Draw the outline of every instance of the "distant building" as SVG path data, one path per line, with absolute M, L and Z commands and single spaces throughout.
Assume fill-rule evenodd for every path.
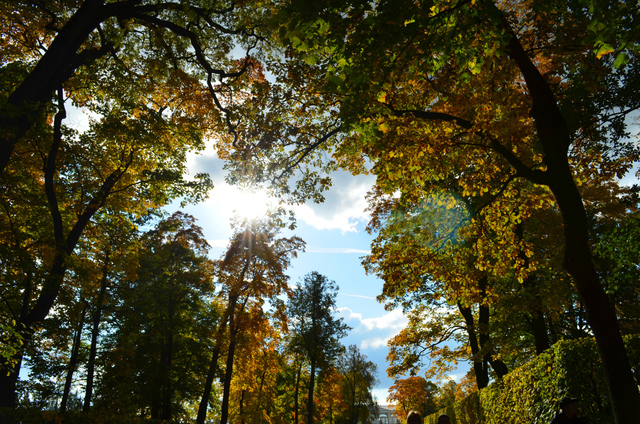
M 392 405 L 379 405 L 378 410 L 378 417 L 372 422 L 375 424 L 401 424 L 401 422 L 394 414 L 395 410 Z

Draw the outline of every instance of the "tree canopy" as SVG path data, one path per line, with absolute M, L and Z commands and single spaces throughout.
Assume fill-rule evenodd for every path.
M 203 423 L 212 412 L 222 421 L 298 422 L 298 403 L 307 400 L 306 420 L 343 418 L 364 421 L 374 409 L 369 396 L 372 373 L 352 373 L 367 361 L 353 348 L 338 363 L 347 326 L 333 315 L 337 285 L 316 272 L 307 275 L 298 288 L 290 290 L 285 270 L 304 243 L 297 237 L 279 238 L 281 220 L 247 223 L 232 236 L 226 256 L 218 261 L 207 259 L 207 241 L 191 217 L 179 213 L 167 218 L 161 209 L 172 201 L 199 202 L 213 186 L 207 174 L 188 175 L 188 156 L 211 143 L 228 168 L 230 183 L 255 184 L 292 203 L 322 201 L 335 169 L 376 175 L 369 197 L 373 245 L 362 264 L 385 281 L 379 300 L 389 308 L 402 307 L 410 324 L 390 341 L 391 372 L 400 392 L 429 354 L 436 361 L 426 375 L 442 374 L 453 361 L 470 360 L 480 389 L 563 338 L 595 335 L 617 423 L 632 422 L 640 413 L 640 395 L 621 335 L 638 332 L 638 187 L 621 184 L 640 160 L 636 120 L 640 106 L 640 8 L 637 1 L 569 0 L 427 0 L 264 0 L 48 0 L 31 3 L 7 0 L 0 9 L 0 406 L 27 404 L 64 411 L 79 407 L 169 420 L 194 414 Z M 18 378 L 24 361 L 34 377 L 24 383 Z M 84 402 L 73 391 L 82 382 Z M 182 376 L 199 369 L 191 382 Z
M 512 265 L 523 281 L 534 262 L 519 256 L 514 228 L 540 207 L 556 208 L 561 217 L 564 249 L 562 261 L 583 303 L 604 362 L 617 419 L 622 423 L 637 415 L 638 394 L 615 315 L 592 256 L 593 239 L 586 208 L 587 196 L 584 186 L 599 187 L 625 175 L 639 158 L 636 142 L 629 138 L 629 119 L 640 105 L 637 91 L 638 75 L 637 39 L 631 37 L 637 12 L 624 9 L 613 14 L 624 29 L 620 38 L 610 32 L 593 30 L 602 26 L 603 4 L 596 2 L 566 1 L 561 3 L 492 1 L 370 2 L 356 0 L 331 2 L 283 2 L 275 15 L 286 54 L 275 58 L 275 82 L 271 83 L 271 96 L 262 101 L 266 112 L 252 122 L 262 127 L 269 122 L 271 131 L 259 133 L 249 127 L 235 157 L 239 161 L 253 160 L 251 167 L 239 165 L 239 176 L 249 171 L 253 177 L 273 180 L 289 196 L 314 197 L 327 183 L 318 169 L 332 170 L 339 166 L 361 173 L 369 163 L 383 194 L 400 194 L 416 205 L 437 187 L 448 196 L 472 197 L 470 225 L 505 241 L 489 271 Z M 475 245 L 480 254 L 493 254 L 492 250 Z M 286 176 L 295 177 L 295 184 L 286 184 Z M 477 270 L 488 267 L 479 260 Z
M 342 318 L 335 317 L 335 299 L 338 288 L 335 282 L 316 272 L 312 272 L 306 275 L 296 288 L 287 305 L 288 314 L 291 318 L 291 325 L 293 336 L 290 342 L 291 349 L 302 356 L 309 364 L 310 382 L 308 386 L 307 411 L 307 422 L 310 424 L 314 422 L 314 388 L 316 372 L 325 368 L 335 359 L 339 356 L 344 347 L 339 343 L 340 339 L 345 336 L 349 327 L 344 323 Z

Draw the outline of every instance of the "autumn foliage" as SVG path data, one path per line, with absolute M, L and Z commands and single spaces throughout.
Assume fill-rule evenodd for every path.
M 286 268 L 305 245 L 301 238 L 281 236 L 282 210 L 259 222 L 238 222 L 224 257 L 209 259 L 206 239 L 191 216 L 162 212 L 168 204 L 203 201 L 213 186 L 208 174 L 189 175 L 188 158 L 211 145 L 226 162 L 229 182 L 267 188 L 284 203 L 321 202 L 336 169 L 377 176 L 369 195 L 371 253 L 362 258 L 364 269 L 385 281 L 378 298 L 388 309 L 402 308 L 410 323 L 389 341 L 389 373 L 396 381 L 390 398 L 403 410 L 431 410 L 432 378 L 443 377 L 459 362 L 471 363 L 468 385 L 482 390 L 567 339 L 594 337 L 616 423 L 630 423 L 640 415 L 640 394 L 623 336 L 638 333 L 638 187 L 627 183 L 640 158 L 634 121 L 640 107 L 638 2 L 505 0 L 363 1 L 46 0 L 33 3 L 7 0 L 0 5 L 0 265 L 0 406 L 105 412 L 153 419 L 234 422 L 368 422 L 375 414 L 372 366 L 356 351 L 337 342 L 347 328 L 332 316 L 331 292 L 337 290 L 321 274 L 310 274 L 304 282 L 328 283 L 290 289 Z

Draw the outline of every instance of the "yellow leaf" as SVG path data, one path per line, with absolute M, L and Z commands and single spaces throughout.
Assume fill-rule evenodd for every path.
M 601 44 L 596 53 L 596 57 L 599 59 L 603 56 L 607 54 L 611 53 L 614 51 L 613 47 L 607 44 Z

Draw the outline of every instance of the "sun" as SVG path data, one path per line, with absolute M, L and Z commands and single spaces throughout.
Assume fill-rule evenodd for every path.
M 269 211 L 276 207 L 276 200 L 268 195 L 265 191 L 257 191 L 238 188 L 230 186 L 225 194 L 223 198 L 225 203 L 224 207 L 227 209 L 231 216 L 237 217 L 243 220 L 257 220 L 266 216 Z

